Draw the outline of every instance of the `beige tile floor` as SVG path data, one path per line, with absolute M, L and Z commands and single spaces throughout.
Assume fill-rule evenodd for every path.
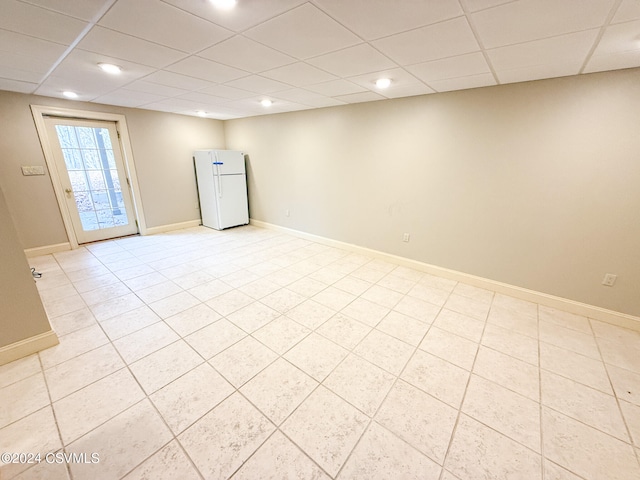
M 156 236 L 124 238 L 30 261 L 44 275 L 37 283 L 52 324 L 60 336 L 60 345 L 0 368 L 0 452 L 33 453 L 99 454 L 99 463 L 49 463 L 0 465 L 0 478 L 93 479 L 227 479 L 416 479 L 631 480 L 640 478 L 640 334 L 621 328 L 272 231 L 247 226 L 220 232 L 200 227 Z

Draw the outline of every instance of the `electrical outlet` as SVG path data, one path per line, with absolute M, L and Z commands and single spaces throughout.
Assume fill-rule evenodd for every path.
M 403 238 L 403 242 L 409 242 L 410 240 L 410 234 L 408 233 L 404 233 Z
M 602 284 L 606 286 L 610 286 L 610 287 L 614 285 L 617 278 L 617 275 L 611 274 L 606 274 L 603 279 Z

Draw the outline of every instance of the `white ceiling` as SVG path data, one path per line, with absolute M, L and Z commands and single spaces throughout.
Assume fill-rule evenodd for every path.
M 226 119 L 455 90 L 640 66 L 640 0 L 239 0 L 234 11 L 216 10 L 208 0 L 0 0 L 0 89 L 56 97 L 66 90 L 75 91 L 84 101 L 193 115 L 204 110 L 210 118 Z M 115 63 L 124 69 L 118 77 L 105 74 L 96 65 L 101 62 Z M 390 89 L 377 90 L 374 81 L 382 76 L 393 79 Z M 267 110 L 259 102 L 266 97 L 274 102 Z

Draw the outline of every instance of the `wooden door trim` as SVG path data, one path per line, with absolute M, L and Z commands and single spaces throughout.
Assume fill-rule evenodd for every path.
M 61 181 L 55 163 L 54 155 L 44 119 L 45 116 L 52 116 L 92 121 L 99 120 L 115 122 L 117 130 L 120 136 L 119 140 L 126 172 L 130 182 L 133 206 L 138 224 L 138 228 L 141 235 L 147 235 L 147 228 L 142 204 L 140 191 L 125 115 L 118 114 L 70 109 L 37 105 L 31 105 L 31 109 L 49 173 L 51 178 L 55 196 L 58 203 L 64 226 L 72 249 L 80 247 L 79 245 L 67 206 Z

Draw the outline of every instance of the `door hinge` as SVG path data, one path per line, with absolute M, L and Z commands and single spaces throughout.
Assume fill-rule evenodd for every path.
M 121 135 L 119 131 L 119 130 L 116 130 L 118 139 L 122 138 L 121 137 Z
M 127 176 L 126 181 L 127 184 L 130 188 L 131 186 L 130 181 L 128 177 Z
M 136 219 L 134 220 L 137 228 L 139 228 L 138 220 Z

